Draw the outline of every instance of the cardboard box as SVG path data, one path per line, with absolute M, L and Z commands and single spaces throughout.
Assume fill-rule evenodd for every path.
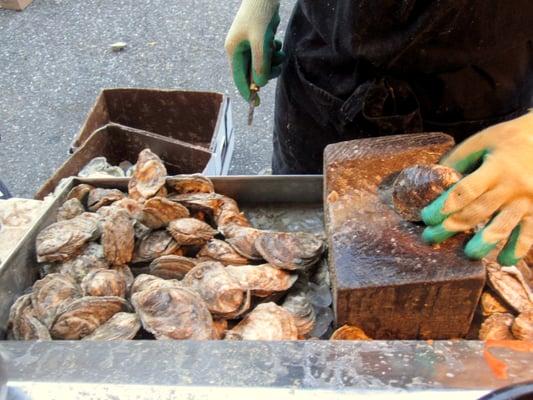
M 20 11 L 23 10 L 31 4 L 33 0 L 0 0 L 0 8 L 4 8 L 7 9 Z

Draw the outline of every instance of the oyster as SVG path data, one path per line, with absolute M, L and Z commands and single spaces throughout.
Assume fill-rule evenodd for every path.
M 126 296 L 127 288 L 125 277 L 119 271 L 112 269 L 99 269 L 91 271 L 81 282 L 81 287 L 85 296 L 113 296 L 124 297 Z
M 146 289 L 152 289 L 162 287 L 166 287 L 171 286 L 180 285 L 178 281 L 174 280 L 165 280 L 155 276 L 146 274 L 139 274 L 135 279 L 131 288 L 131 295 Z
M 92 270 L 97 269 L 106 269 L 109 265 L 106 259 L 105 259 L 102 246 L 94 242 L 89 242 L 79 255 L 72 259 L 64 262 L 59 265 L 56 272 L 69 275 L 79 284 L 85 276 Z
M 198 174 L 193 174 L 191 175 L 181 175 L 169 176 L 166 181 L 167 186 L 179 194 L 196 193 L 214 193 L 214 188 L 213 184 L 210 179 L 202 175 Z
M 232 329 L 226 332 L 225 339 L 234 340 L 296 340 L 298 337 L 298 330 L 293 317 L 290 312 L 274 303 L 271 302 L 260 304 L 248 314 Z
M 168 231 L 179 245 L 203 245 L 217 234 L 217 231 L 206 223 L 193 218 L 182 218 L 170 222 L 167 228 Z
M 186 257 L 175 255 L 165 255 L 153 260 L 149 267 L 150 274 L 165 279 L 181 279 L 197 264 L 197 260 Z
M 196 214 L 200 212 L 213 217 L 218 211 L 222 204 L 222 196 L 215 193 L 191 193 L 187 194 L 174 194 L 169 196 L 168 199 L 184 206 L 189 210 L 191 214 Z
M 394 181 L 392 189 L 392 200 L 395 211 L 404 219 L 410 221 L 421 221 L 420 213 L 422 209 L 434 200 L 443 192 L 461 179 L 461 174 L 451 168 L 439 165 L 415 165 L 400 172 Z
M 111 269 L 119 273 L 123 278 L 126 285 L 126 293 L 128 294 L 130 291 L 132 286 L 135 279 L 135 278 L 130 268 L 126 265 L 120 265 L 116 266 L 112 266 Z
M 371 340 L 362 329 L 356 326 L 344 325 L 343 326 L 334 331 L 329 340 Z
M 87 197 L 89 193 L 94 187 L 88 184 L 79 184 L 71 189 L 66 198 L 68 200 L 67 201 L 74 198 L 78 200 L 79 200 L 82 205 L 86 205 L 86 203 Z
M 82 340 L 129 340 L 133 339 L 141 328 L 140 320 L 136 313 L 118 312 L 111 317 L 108 321 L 98 327 L 90 334 L 82 338 Z
M 316 318 L 315 310 L 308 297 L 308 290 L 305 284 L 296 286 L 288 293 L 283 303 L 282 307 L 289 311 L 293 315 L 298 331 L 299 338 L 304 338 L 314 329 Z
M 530 309 L 521 313 L 518 317 L 516 317 L 511 328 L 513 334 L 516 339 L 529 341 L 533 342 L 533 309 Z
M 255 243 L 256 248 L 263 258 L 273 266 L 279 268 L 291 270 L 301 270 L 316 263 L 320 258 L 324 250 L 324 242 L 316 237 L 312 234 L 301 232 L 290 232 L 286 233 L 280 232 L 263 232 L 257 239 Z
M 134 254 L 133 261 L 134 263 L 151 261 L 163 255 L 173 254 L 179 247 L 170 234 L 165 229 L 152 232 L 142 239 L 137 241 Z
M 75 198 L 71 198 L 73 199 L 68 200 L 58 209 L 57 214 L 56 220 L 59 221 L 71 219 L 77 216 L 82 214 L 85 210 L 83 206 L 79 200 Z
M 112 206 L 121 208 L 127 211 L 130 217 L 138 222 L 142 217 L 143 205 L 137 201 L 129 198 L 124 198 L 112 204 L 114 205 Z
M 10 310 L 8 325 L 8 338 L 14 340 L 50 340 L 51 338 L 47 328 L 35 317 L 31 302 L 31 294 L 26 294 L 21 296 L 15 301 Z
M 103 222 L 102 233 L 102 238 L 101 242 L 103 247 L 106 260 L 112 265 L 121 265 L 129 263 L 132 259 L 134 250 L 134 230 L 133 225 L 128 213 L 124 209 L 113 208 Z
M 225 226 L 223 233 L 226 237 L 226 241 L 240 254 L 244 257 L 251 260 L 262 260 L 263 258 L 255 246 L 256 240 L 263 232 L 263 231 L 254 228 L 235 225 L 231 225 L 231 230 L 228 230 Z
M 69 276 L 56 273 L 48 275 L 44 278 L 35 282 L 33 288 L 31 295 L 31 301 L 35 316 L 48 328 L 51 327 L 59 309 L 70 303 L 82 295 L 80 286 Z
M 228 266 L 225 268 L 227 272 L 238 280 L 243 287 L 251 291 L 253 296 L 262 297 L 266 297 L 277 292 L 283 292 L 287 290 L 295 283 L 298 278 L 297 274 L 292 274 L 286 271 L 277 269 L 268 264 L 262 264 L 262 265 Z
M 149 228 L 154 229 L 158 229 L 167 226 L 169 222 L 180 218 L 185 218 L 189 216 L 189 212 L 188 209 L 180 204 L 173 202 L 165 198 L 159 197 L 154 197 L 145 201 L 140 221 Z
M 216 339 L 221 340 L 223 339 L 228 328 L 228 321 L 224 319 L 214 319 L 213 322 L 213 332 L 214 330 L 213 338 Z
M 89 193 L 87 200 L 87 206 L 89 210 L 94 212 L 102 207 L 110 205 L 117 201 L 121 200 L 125 197 L 124 193 L 117 189 L 113 189 L 93 188 Z
M 514 339 L 511 331 L 511 327 L 513 323 L 514 318 L 512 314 L 506 313 L 491 314 L 482 324 L 479 333 L 479 340 L 510 340 Z
M 519 312 L 522 312 L 533 306 L 533 295 L 529 286 L 518 269 L 514 266 L 510 267 L 502 267 L 497 263 L 485 261 L 487 269 L 488 284 L 502 299 L 514 309 Z
M 134 235 L 136 240 L 141 240 L 146 238 L 152 231 L 151 229 L 147 227 L 143 224 L 138 221 L 135 221 L 133 225 L 134 229 Z
M 130 197 L 136 200 L 149 198 L 155 195 L 164 187 L 167 171 L 163 163 L 159 157 L 148 149 L 144 149 L 139 155 L 133 175 L 129 182 L 128 188 Z
M 87 296 L 78 299 L 72 302 L 61 309 L 56 318 L 50 331 L 52 338 L 56 339 L 75 340 L 80 339 L 94 332 L 100 326 L 107 321 L 118 312 L 129 311 L 130 307 L 125 299 L 113 296 L 107 296 L 97 297 Z
M 36 240 L 37 262 L 57 261 L 65 261 L 76 256 L 88 241 L 99 239 L 100 233 L 98 219 L 88 213 L 84 213 L 79 216 L 68 220 L 59 221 L 48 226 L 39 233 Z
M 181 282 L 184 285 L 196 291 L 206 303 L 209 310 L 213 316 L 231 319 L 235 318 L 249 309 L 251 297 L 250 291 L 243 287 L 238 280 L 226 271 L 224 265 L 220 263 L 212 261 L 198 263 L 192 270 L 187 273 Z
M 480 303 L 481 307 L 482 315 L 486 317 L 496 313 L 506 313 L 510 312 L 509 308 L 499 299 L 495 295 L 488 291 L 484 291 L 481 297 Z
M 142 322 L 144 329 L 153 334 L 158 339 L 187 339 L 200 340 L 211 339 L 214 335 L 212 318 L 205 303 L 199 295 L 191 289 L 180 286 L 178 282 L 167 281 L 156 278 L 141 285 L 137 285 L 137 279 L 134 284 L 131 301 Z M 136 290 L 136 286 L 140 286 L 140 290 Z
M 221 240 L 215 239 L 211 239 L 201 248 L 197 255 L 198 258 L 205 258 L 221 262 L 222 264 L 229 265 L 244 265 L 248 264 L 248 260 L 235 251 L 235 249 L 229 244 Z

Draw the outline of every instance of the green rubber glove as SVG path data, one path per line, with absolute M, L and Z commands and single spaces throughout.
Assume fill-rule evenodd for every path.
M 240 94 L 246 101 L 250 101 L 251 93 L 250 89 L 251 79 L 259 87 L 265 86 L 269 80 L 277 77 L 280 73 L 284 55 L 281 49 L 281 42 L 275 40 L 276 31 L 280 21 L 279 12 L 279 0 L 243 0 L 226 38 L 225 48 L 230 60 L 234 81 Z M 259 97 L 256 97 L 256 105 L 259 105 Z
M 502 241 L 506 242 L 497 259 L 501 265 L 514 265 L 527 254 L 533 242 L 533 113 L 531 112 L 522 117 L 490 127 L 467 139 L 442 160 L 441 164 L 454 168 L 460 172 L 469 174 L 421 211 L 422 220 L 429 226 L 423 231 L 423 239 L 430 243 L 439 243 L 459 232 L 467 231 L 481 224 L 485 226 L 466 244 L 465 253 L 469 258 L 480 259 L 485 256 Z

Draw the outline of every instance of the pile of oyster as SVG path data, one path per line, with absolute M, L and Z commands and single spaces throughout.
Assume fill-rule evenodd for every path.
M 324 279 L 328 269 L 322 261 L 325 245 L 323 240 L 310 233 L 265 231 L 253 227 L 233 199 L 214 192 L 213 184 L 208 178 L 197 175 L 167 177 L 165 166 L 155 154 L 147 149 L 141 151 L 126 193 L 114 188 L 99 188 L 81 184 L 73 188 L 57 212 L 57 221 L 40 232 L 36 240 L 36 251 L 41 277 L 11 306 L 9 322 L 9 338 L 17 340 L 75 339 L 100 340 L 146 338 L 174 339 L 292 340 L 315 335 L 317 315 L 309 295 L 314 279 Z

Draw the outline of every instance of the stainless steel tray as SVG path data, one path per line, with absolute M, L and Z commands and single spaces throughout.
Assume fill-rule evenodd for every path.
M 314 340 L 292 342 L 154 341 L 80 342 L 0 342 L 0 350 L 8 375 L 8 398 L 24 399 L 77 398 L 106 399 L 124 398 L 147 399 L 250 399 L 290 398 L 295 399 L 360 397 L 389 398 L 392 393 L 412 399 L 433 397 L 449 398 L 451 390 L 456 398 L 475 399 L 494 388 L 533 378 L 533 352 L 520 352 L 507 347 L 488 349 L 480 341 L 363 341 L 351 342 Z M 233 197 L 261 228 L 322 230 L 322 178 L 318 176 L 231 176 L 213 178 L 217 191 Z M 37 232 L 54 220 L 56 211 L 71 187 L 81 181 L 75 180 L 69 183 L 3 265 L 0 271 L 0 328 L 4 333 L 9 308 L 14 300 L 36 277 L 34 242 Z M 507 379 L 497 379 L 487 363 L 487 351 L 507 366 Z M 97 186 L 123 188 L 128 184 L 126 179 L 98 180 L 88 181 Z

